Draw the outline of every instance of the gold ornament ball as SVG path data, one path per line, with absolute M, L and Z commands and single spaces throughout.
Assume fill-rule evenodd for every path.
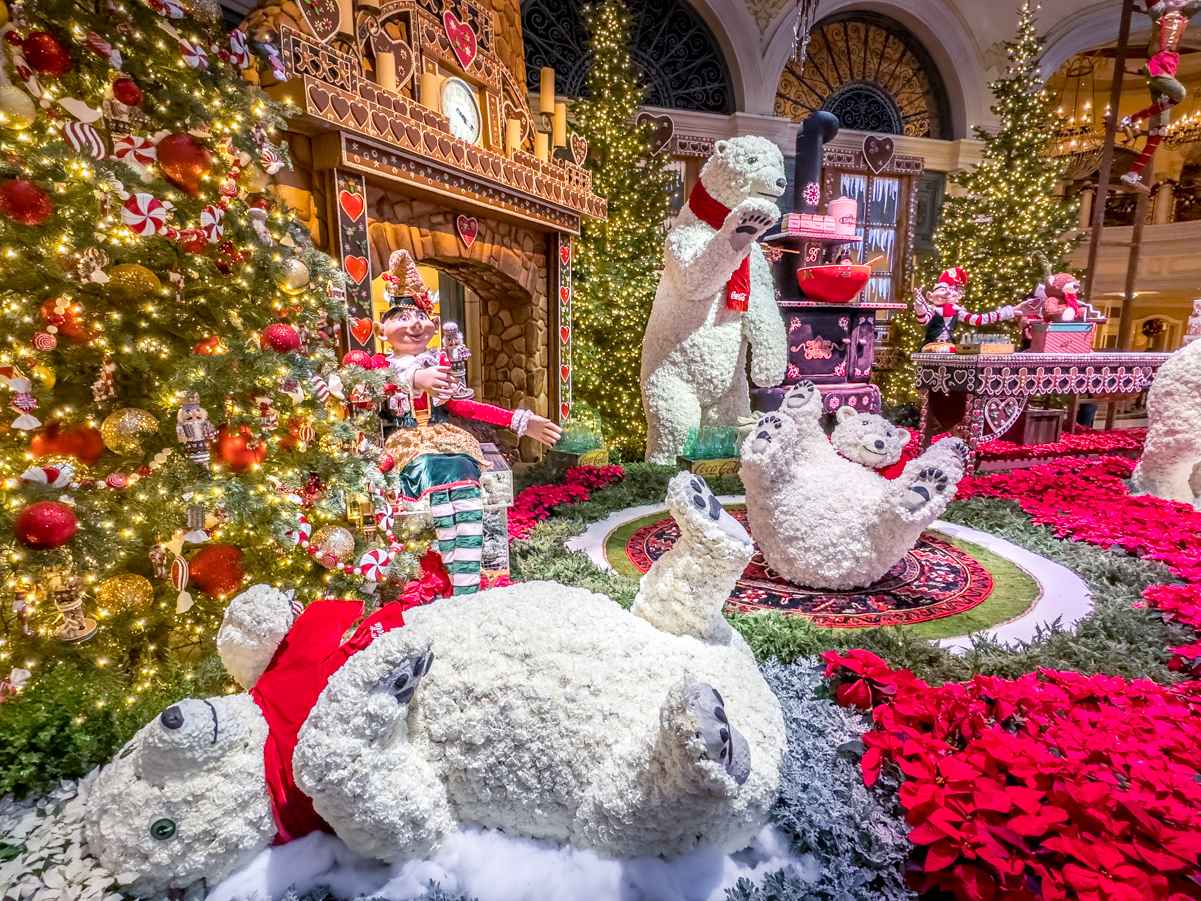
M 353 555 L 355 548 L 355 540 L 353 535 L 346 527 L 330 524 L 321 527 L 314 532 L 310 540 L 311 545 L 317 548 L 315 559 L 328 569 L 346 561 Z
M 108 289 L 121 300 L 140 300 L 151 294 L 158 293 L 163 286 L 155 273 L 143 265 L 135 263 L 122 263 L 111 267 L 106 271 L 109 276 Z
M 108 415 L 101 425 L 100 430 L 104 445 L 111 451 L 122 456 L 139 456 L 143 453 L 142 440 L 146 435 L 154 433 L 158 427 L 158 422 L 155 417 L 143 410 L 136 408 L 125 408 Z
M 302 293 L 309 284 L 311 276 L 308 266 L 301 260 L 297 258 L 289 258 L 283 261 L 276 279 L 277 287 L 285 294 L 292 296 Z
M 29 95 L 19 88 L 12 85 L 2 85 L 0 89 L 0 126 L 17 131 L 26 129 L 32 125 L 36 119 L 37 111 L 36 105 Z
M 154 598 L 154 589 L 152 584 L 145 576 L 129 573 L 124 573 L 103 580 L 95 589 L 95 599 L 99 606 L 111 612 L 146 609 L 150 606 Z
M 45 390 L 49 391 L 55 386 L 57 379 L 56 371 L 51 367 L 43 363 L 39 363 L 32 367 L 32 374 L 38 381 Z

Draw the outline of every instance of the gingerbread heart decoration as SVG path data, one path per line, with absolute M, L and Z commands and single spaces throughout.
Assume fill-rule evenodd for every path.
M 663 114 L 659 115 L 643 112 L 636 117 L 636 124 L 650 126 L 652 142 L 651 147 L 652 152 L 658 152 L 667 146 L 674 134 L 674 121 L 667 115 Z
M 562 286 L 559 290 L 559 297 L 562 304 L 567 304 L 570 299 L 570 292 L 567 286 Z
M 367 276 L 368 270 L 368 261 L 364 256 L 349 255 L 344 258 L 344 270 L 356 284 L 361 284 Z
M 561 339 L 561 343 L 567 344 L 570 338 L 570 329 L 566 326 L 561 326 L 559 333 Z
M 352 193 L 345 190 L 341 190 L 338 197 L 339 205 L 345 215 L 352 221 L 357 221 L 362 214 L 364 207 L 364 197 L 360 194 Z
M 571 249 L 570 245 L 565 244 L 560 247 L 560 257 L 561 263 L 564 267 L 570 262 L 571 254 Z
M 583 166 L 587 158 L 588 152 L 588 143 L 581 135 L 573 133 L 570 137 L 571 151 L 574 162 L 579 166 Z
M 564 382 L 568 381 L 570 374 L 570 368 L 566 365 L 562 365 L 560 369 L 561 380 Z
M 474 243 L 479 231 L 479 222 L 477 218 L 461 214 L 456 217 L 455 226 L 457 233 L 464 246 L 470 249 Z
M 565 419 L 569 416 L 570 410 L 570 406 L 567 402 L 563 402 L 560 407 L 561 418 Z
M 869 168 L 876 174 L 880 174 L 891 161 L 895 153 L 895 144 L 891 138 L 871 135 L 864 138 L 863 149 L 864 159 Z
M 460 20 L 453 12 L 448 10 L 443 13 L 443 23 L 445 32 L 455 56 L 464 70 L 469 68 L 477 55 L 478 45 L 476 34 L 469 24 Z
M 361 345 L 366 345 L 374 334 L 374 324 L 370 318 L 356 318 L 351 320 L 350 328 L 350 332 L 353 338 Z
M 309 26 L 318 42 L 325 43 L 337 32 L 340 20 L 339 10 L 337 0 L 308 0 L 298 5 L 305 21 Z

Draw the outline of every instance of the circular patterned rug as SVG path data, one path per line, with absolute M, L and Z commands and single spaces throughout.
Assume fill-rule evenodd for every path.
M 910 625 L 956 615 L 981 605 L 993 592 L 993 579 L 989 572 L 969 554 L 934 533 L 925 532 L 914 549 L 875 585 L 862 589 L 839 591 L 802 588 L 789 583 L 769 568 L 758 550 L 734 589 L 728 605 L 739 612 L 765 611 L 806 616 L 819 626 L 831 628 L 853 628 Z M 625 554 L 633 566 L 643 573 L 676 542 L 679 527 L 666 512 L 663 517 L 634 531 L 625 543 Z M 737 507 L 728 511 L 746 526 L 745 508 Z

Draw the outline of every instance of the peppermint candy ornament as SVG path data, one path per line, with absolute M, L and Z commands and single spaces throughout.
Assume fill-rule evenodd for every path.
M 216 244 L 223 237 L 223 228 L 222 221 L 225 211 L 217 205 L 209 204 L 202 209 L 200 216 L 200 225 L 208 243 Z
M 209 60 L 207 55 L 203 48 L 197 44 L 193 44 L 186 40 L 182 39 L 179 42 L 179 48 L 185 62 L 190 68 L 198 70 L 207 70 L 209 67 Z
M 305 517 L 301 516 L 298 520 L 296 528 L 286 531 L 285 536 L 292 544 L 299 546 L 308 544 L 312 534 L 312 525 Z
M 392 505 L 384 503 L 376 507 L 374 514 L 377 525 L 382 531 L 388 532 L 392 531 L 395 525 L 396 515 L 395 509 Z
M 245 32 L 240 29 L 236 29 L 230 33 L 229 42 L 229 50 L 227 56 L 228 62 L 237 69 L 245 69 L 250 67 L 251 60 Z
M 167 207 L 164 203 L 149 193 L 137 192 L 126 199 L 122 206 L 121 218 L 123 223 L 136 234 L 143 237 L 156 235 L 166 230 Z
M 85 42 L 92 51 L 102 58 L 107 60 L 114 68 L 120 69 L 124 63 L 121 53 L 113 47 L 111 43 L 94 31 L 89 31 L 86 36 Z
M 22 377 L 8 378 L 8 386 L 14 393 L 9 407 L 18 414 L 11 424 L 14 429 L 29 431 L 38 428 L 41 424 L 37 418 L 31 415 L 33 410 L 37 409 L 38 404 L 36 399 L 31 392 L 31 385 L 30 380 Z
M 392 560 L 391 556 L 385 549 L 373 549 L 364 553 L 360 558 L 357 565 L 357 571 L 365 580 L 379 583 L 385 579 Z
M 141 169 L 157 160 L 157 151 L 155 143 L 147 137 L 129 134 L 113 136 L 113 158 L 137 169 Z
M 269 175 L 276 175 L 284 166 L 284 160 L 277 150 L 272 145 L 266 145 L 261 150 L 259 156 L 259 162 L 262 169 Z
M 57 348 L 57 339 L 55 335 L 48 332 L 40 331 L 33 336 L 32 343 L 35 349 L 40 351 L 47 352 Z
M 98 132 L 89 124 L 82 122 L 75 121 L 63 124 L 62 131 L 67 141 L 74 150 L 96 160 L 104 159 L 107 155 L 104 144 Z
M 40 466 L 32 467 L 24 471 L 20 477 L 22 481 L 54 488 L 61 488 L 69 485 L 74 475 L 74 470 L 72 466 L 65 464 L 58 466 Z

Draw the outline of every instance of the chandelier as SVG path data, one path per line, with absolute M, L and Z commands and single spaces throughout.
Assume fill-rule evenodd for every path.
M 796 0 L 796 11 L 797 15 L 794 25 L 794 37 L 793 58 L 795 59 L 798 76 L 803 69 L 814 23 L 819 0 Z
M 1198 106 L 1190 113 L 1179 118 L 1172 122 L 1163 141 L 1169 146 L 1178 147 L 1201 143 L 1201 106 Z
M 1062 70 L 1063 83 L 1057 113 L 1060 118 L 1060 125 L 1053 134 L 1049 150 L 1050 155 L 1063 161 L 1065 165 L 1065 177 L 1069 182 L 1085 178 L 1098 169 L 1105 145 L 1105 118 L 1110 113 L 1107 106 L 1103 115 L 1098 117 L 1093 106 L 1095 62 L 1089 55 L 1080 55 L 1071 59 Z

